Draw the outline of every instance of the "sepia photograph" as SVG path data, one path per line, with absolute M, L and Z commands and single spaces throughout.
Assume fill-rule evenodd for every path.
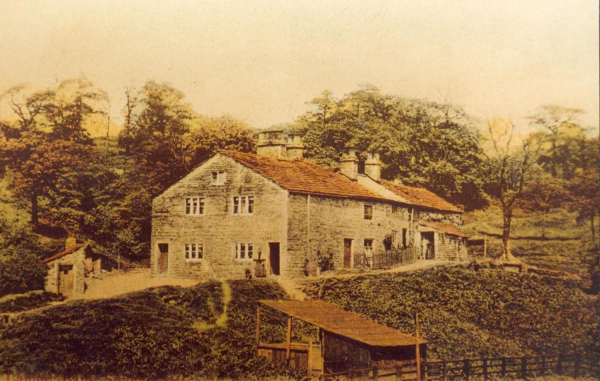
M 594 380 L 600 379 L 600 220 L 600 55 L 599 0 L 305 0 L 0 0 L 0 269 L 0 381 L 383 380 L 387 381 Z

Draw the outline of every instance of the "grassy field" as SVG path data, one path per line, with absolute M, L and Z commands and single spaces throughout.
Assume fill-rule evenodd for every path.
M 150 289 L 111 299 L 71 302 L 22 316 L 20 320 L 0 330 L 0 373 L 72 376 L 101 376 L 118 375 L 130 377 L 159 378 L 174 376 L 218 378 L 300 378 L 304 376 L 255 357 L 255 319 L 257 299 L 283 299 L 287 295 L 276 283 L 260 280 L 211 282 L 187 288 L 169 286 Z M 412 313 L 420 310 L 423 334 L 430 340 L 429 357 L 451 359 L 474 356 L 522 355 L 572 350 L 597 353 L 598 298 L 584 293 L 572 283 L 543 276 L 514 274 L 490 269 L 474 271 L 462 266 L 452 266 L 401 274 L 388 274 L 342 279 L 330 278 L 324 289 L 324 299 L 347 309 L 408 333 L 414 332 Z M 282 315 L 264 313 L 261 323 L 263 341 L 284 341 L 285 321 Z M 301 324 L 294 323 L 295 340 L 314 335 L 314 331 Z M 308 284 L 305 291 L 313 297 L 321 283 Z
M 588 267 L 581 262 L 580 253 L 585 242 L 592 237 L 588 220 L 580 224 L 576 222 L 577 213 L 557 210 L 544 215 L 540 213 L 515 213 L 511 230 L 513 255 L 519 259 L 531 265 L 546 269 L 566 271 L 583 277 L 587 276 Z M 484 233 L 490 233 L 500 235 L 502 231 L 502 215 L 499 208 L 493 207 L 488 209 L 468 213 L 464 215 L 465 222 L 464 231 L 473 236 L 480 236 Z M 500 238 L 492 236 L 489 239 L 489 253 L 499 255 L 502 248 Z

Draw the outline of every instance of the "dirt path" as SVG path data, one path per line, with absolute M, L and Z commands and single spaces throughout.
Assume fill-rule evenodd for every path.
M 170 285 L 189 287 L 198 284 L 199 280 L 165 277 L 151 277 L 150 273 L 150 269 L 137 269 L 132 271 L 117 273 L 108 273 L 103 275 L 103 278 L 95 278 L 87 279 L 88 288 L 81 299 L 99 299 L 112 297 L 149 288 Z

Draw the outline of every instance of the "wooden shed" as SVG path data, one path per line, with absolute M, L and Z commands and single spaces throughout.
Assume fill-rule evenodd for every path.
M 286 363 L 292 368 L 305 370 L 311 375 L 338 374 L 354 370 L 391 367 L 401 364 L 414 364 L 418 354 L 420 359 L 426 359 L 426 340 L 409 335 L 360 316 L 323 301 L 287 301 L 261 300 L 260 304 L 287 315 L 287 340 L 283 343 L 264 343 L 260 341 L 260 305 L 257 312 L 257 326 L 256 330 L 258 350 L 258 354 L 274 362 Z M 318 340 L 314 342 L 291 342 L 292 317 L 318 327 L 319 331 Z M 419 344 L 419 353 L 417 353 L 417 340 Z

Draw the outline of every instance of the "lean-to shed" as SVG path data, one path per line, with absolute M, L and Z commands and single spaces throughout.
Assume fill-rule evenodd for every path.
M 288 324 L 287 339 L 285 343 L 260 343 L 260 306 L 257 312 L 257 329 L 258 355 L 275 362 L 287 362 L 291 368 L 306 370 L 312 375 L 337 373 L 357 369 L 394 366 L 402 362 L 410 363 L 415 361 L 417 338 L 342 309 L 324 301 L 288 301 L 260 300 L 261 305 L 288 315 Z M 291 318 L 296 318 L 319 328 L 319 337 L 316 342 L 300 343 L 291 343 Z M 427 340 L 418 339 L 420 358 L 425 359 Z

